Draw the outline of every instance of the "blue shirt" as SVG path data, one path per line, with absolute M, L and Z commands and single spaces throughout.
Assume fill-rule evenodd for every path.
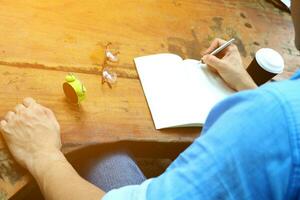
M 161 176 L 146 181 L 140 185 L 128 186 L 108 192 L 102 200 L 160 200 L 178 200 L 245 199 L 249 200 L 272 199 L 278 200 L 283 199 L 298 199 L 300 190 L 300 78 L 300 72 L 290 80 L 267 84 L 255 90 L 241 92 L 231 96 L 214 107 L 210 113 L 204 126 L 200 137 L 196 139 L 192 145 L 182 153 L 178 157 Z

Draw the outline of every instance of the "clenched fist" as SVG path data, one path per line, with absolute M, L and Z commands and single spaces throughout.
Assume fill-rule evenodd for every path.
M 60 127 L 56 119 L 56 118 L 51 110 L 37 103 L 34 99 L 30 98 L 25 98 L 22 104 L 17 105 L 13 111 L 9 111 L 4 118 L 0 123 L 1 131 L 6 142 L 12 154 L 17 161 L 24 167 L 30 170 L 38 159 L 46 156 L 51 156 L 60 150 L 61 146 L 60 133 Z

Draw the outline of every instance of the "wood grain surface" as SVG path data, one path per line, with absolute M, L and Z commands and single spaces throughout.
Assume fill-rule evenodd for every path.
M 215 37 L 227 39 L 234 37 L 243 58 L 245 65 L 249 64 L 256 51 L 263 47 L 272 47 L 282 54 L 286 62 L 286 68 L 284 73 L 276 77 L 277 80 L 286 79 L 293 73 L 300 62 L 299 52 L 294 48 L 293 39 L 294 35 L 292 22 L 289 14 L 281 11 L 265 0 L 244 1 L 240 0 L 127 0 L 87 0 L 83 1 L 69 0 L 55 0 L 49 1 L 27 0 L 20 1 L 2 0 L 0 6 L 0 112 L 1 116 L 11 109 L 25 97 L 31 96 L 54 111 L 62 128 L 63 152 L 68 152 L 88 145 L 125 140 L 137 141 L 190 142 L 199 134 L 200 128 L 188 128 L 163 130 L 159 131 L 155 130 L 133 61 L 133 57 L 150 54 L 168 52 L 175 53 L 185 58 L 201 58 L 201 53 Z M 10 197 L 26 184 L 30 179 L 26 172 L 18 167 L 9 154 L 4 143 L 0 138 L 0 199 L 6 199 Z M 116 85 L 111 89 L 106 85 L 101 85 L 99 70 L 103 45 L 112 42 L 114 49 L 120 51 L 120 62 L 113 66 L 119 77 Z M 62 90 L 62 83 L 67 72 L 73 72 L 87 87 L 87 99 L 79 106 L 74 106 L 67 103 Z

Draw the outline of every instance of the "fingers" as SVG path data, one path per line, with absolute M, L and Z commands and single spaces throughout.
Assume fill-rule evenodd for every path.
M 5 131 L 7 128 L 7 126 L 8 124 L 6 120 L 1 120 L 0 123 L 0 129 L 3 135 L 4 137 L 5 135 L 4 134 L 7 132 Z
M 210 46 L 210 47 L 203 52 L 203 55 L 209 54 L 210 53 L 220 46 L 224 44 L 225 42 L 226 44 L 226 41 L 222 39 L 218 38 L 217 38 L 213 40 Z
M 3 120 L 1 120 L 0 125 L 0 126 L 3 131 L 4 127 L 6 127 L 7 123 L 7 121 Z
M 22 104 L 18 104 L 15 108 L 15 112 L 18 113 L 19 113 L 26 109 L 26 107 Z
M 23 112 L 21 111 L 27 110 L 25 109 L 31 107 L 31 106 L 36 104 L 35 100 L 31 98 L 26 98 L 23 100 L 23 104 L 19 104 L 16 106 L 15 107 L 13 111 L 9 111 L 4 117 L 4 119 L 0 121 L 0 129 L 5 132 L 6 132 L 5 130 L 7 129 L 10 124 L 14 123 L 15 120 L 18 119 L 20 114 L 22 115 Z
M 226 64 L 220 59 L 212 55 L 207 55 L 202 58 L 202 59 L 204 63 L 205 63 L 211 67 L 218 71 L 223 68 L 224 68 Z
M 1 120 L 0 125 L 3 127 L 7 125 L 7 121 L 3 120 Z
M 23 110 L 27 108 L 25 107 L 28 107 L 36 103 L 34 99 L 30 98 L 26 98 L 23 100 L 23 104 L 18 104 L 14 109 L 15 112 L 11 111 L 7 112 L 7 113 L 4 118 L 5 119 L 0 122 L 1 123 L 0 125 L 3 126 L 7 125 L 8 122 L 13 119 L 14 116 L 15 118 L 16 113 L 19 113 Z
M 27 99 L 26 97 L 23 101 L 23 103 L 25 107 L 29 107 L 37 103 L 36 102 L 34 99 L 33 99 L 29 97 Z
M 9 122 L 15 115 L 15 113 L 11 111 L 10 111 L 5 115 L 4 120 L 1 120 L 0 123 L 0 130 L 1 128 L 2 132 L 7 132 L 5 131 L 6 129 L 8 124 L 8 120 Z
M 7 121 L 11 120 L 14 116 L 16 114 L 14 112 L 10 111 L 5 115 L 4 119 Z
M 1 120 L 0 123 L 0 129 L 2 133 L 4 133 L 8 134 L 7 127 L 8 129 L 8 122 L 5 120 Z M 4 134 L 3 136 L 5 136 Z

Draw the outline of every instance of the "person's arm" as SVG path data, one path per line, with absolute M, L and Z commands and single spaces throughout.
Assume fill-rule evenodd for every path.
M 170 200 L 192 200 L 241 199 L 297 199 L 289 198 L 292 187 L 298 195 L 299 187 L 297 180 L 298 176 L 292 162 L 292 155 L 299 156 L 299 120 L 300 106 L 300 98 L 297 94 L 298 84 L 291 84 L 281 87 L 282 91 L 277 91 L 278 83 L 273 83 L 255 90 L 244 91 L 231 96 L 214 107 L 210 113 L 199 137 L 182 153 L 177 157 L 163 174 L 139 186 L 128 186 L 110 191 L 104 196 L 103 200 L 155 200 L 159 199 Z M 291 105 L 291 98 L 296 101 Z M 296 113 L 290 109 L 295 109 Z
M 212 70 L 217 72 L 230 87 L 235 90 L 238 91 L 257 88 L 257 86 L 253 80 L 247 72 L 244 66 L 238 49 L 235 45 L 231 45 L 218 54 L 218 57 L 208 54 L 211 52 L 226 42 L 226 41 L 216 38 L 212 43 L 208 49 L 202 53 L 205 55 L 202 59 Z
M 74 200 L 78 199 L 100 200 L 104 194 L 100 189 L 80 177 L 70 164 L 65 158 L 63 154 L 59 151 L 55 152 L 53 150 L 52 154 L 39 155 L 34 163 L 33 167 L 29 170 L 34 177 L 38 183 L 40 188 L 46 199 L 61 200 L 65 200 L 70 199 Z
M 46 199 L 65 200 L 70 199 L 74 200 L 91 199 L 100 200 L 105 193 L 95 186 L 81 178 L 68 162 L 60 150 L 61 146 L 60 133 L 60 127 L 52 111 L 38 104 L 32 98 L 26 98 L 23 103 L 16 106 L 15 110 L 7 113 L 4 120 L 1 121 L 1 131 L 6 142 L 13 156 L 23 167 L 27 168 L 37 181 L 42 192 Z

